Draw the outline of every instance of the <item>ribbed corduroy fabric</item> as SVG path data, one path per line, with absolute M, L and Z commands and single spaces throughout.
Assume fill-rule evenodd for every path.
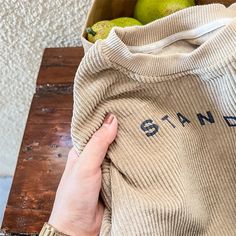
M 232 5 L 228 8 L 220 4 L 213 4 L 188 8 L 143 26 L 123 28 L 114 27 L 106 40 L 98 40 L 86 53 L 77 71 L 74 87 L 74 109 L 72 123 L 72 132 L 73 142 L 79 155 L 95 131 L 100 127 L 107 112 L 112 112 L 117 116 L 119 124 L 117 137 L 110 147 L 102 166 L 102 188 L 101 192 L 105 205 L 105 211 L 100 235 L 130 236 L 137 235 L 158 235 L 179 236 L 202 235 L 221 236 L 236 235 L 236 37 L 236 4 Z

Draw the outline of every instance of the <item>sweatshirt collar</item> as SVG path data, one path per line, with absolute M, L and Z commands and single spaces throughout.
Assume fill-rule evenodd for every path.
M 145 76 L 152 76 L 156 77 L 172 75 L 177 73 L 181 73 L 192 70 L 204 70 L 218 64 L 234 55 L 236 50 L 236 19 L 236 3 L 227 8 L 221 4 L 208 4 L 210 5 L 195 6 L 184 9 L 164 18 L 157 20 L 143 26 L 136 26 L 123 28 L 119 27 L 114 27 L 111 31 L 108 37 L 104 40 L 98 40 L 95 44 L 100 47 L 101 51 L 109 61 L 118 67 L 124 68 L 137 74 Z M 210 24 L 214 28 L 218 24 L 221 29 L 214 35 L 208 39 L 196 49 L 189 53 L 178 53 L 170 55 L 162 55 L 137 52 L 131 48 L 137 46 L 149 45 L 161 41 L 165 43 L 165 39 L 177 34 L 180 35 L 180 32 L 189 32 L 200 28 L 204 25 L 208 28 Z M 223 21 L 228 22 L 224 27 Z

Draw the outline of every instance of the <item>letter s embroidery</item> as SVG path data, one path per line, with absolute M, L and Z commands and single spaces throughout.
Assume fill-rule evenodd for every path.
M 153 136 L 159 131 L 159 126 L 153 123 L 153 120 L 149 119 L 147 120 L 145 120 L 140 126 L 141 128 L 145 133 L 148 137 Z

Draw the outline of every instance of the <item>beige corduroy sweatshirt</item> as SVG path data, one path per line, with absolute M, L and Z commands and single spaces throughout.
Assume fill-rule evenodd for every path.
M 78 154 L 82 151 L 92 134 L 100 127 L 107 112 L 112 112 L 117 116 L 119 124 L 117 137 L 110 147 L 102 166 L 102 195 L 105 205 L 105 213 L 102 224 L 101 235 L 129 236 L 138 235 L 158 235 L 179 236 L 202 235 L 221 236 L 236 235 L 236 3 L 228 8 L 220 4 L 207 5 L 191 7 L 145 25 L 125 28 L 116 27 L 112 29 L 107 39 L 97 41 L 86 53 L 77 71 L 74 87 L 74 108 L 72 124 L 72 138 Z

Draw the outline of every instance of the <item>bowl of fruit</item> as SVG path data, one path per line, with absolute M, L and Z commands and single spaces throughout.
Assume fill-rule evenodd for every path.
M 108 35 L 112 28 L 116 26 L 121 27 L 130 27 L 139 25 L 144 25 L 161 18 L 169 15 L 175 12 L 191 6 L 215 3 L 220 3 L 224 4 L 228 6 L 236 1 L 236 0 L 164 0 L 166 1 L 160 0 L 94 0 L 88 14 L 84 25 L 82 30 L 81 39 L 83 47 L 85 52 L 99 39 L 104 40 Z

